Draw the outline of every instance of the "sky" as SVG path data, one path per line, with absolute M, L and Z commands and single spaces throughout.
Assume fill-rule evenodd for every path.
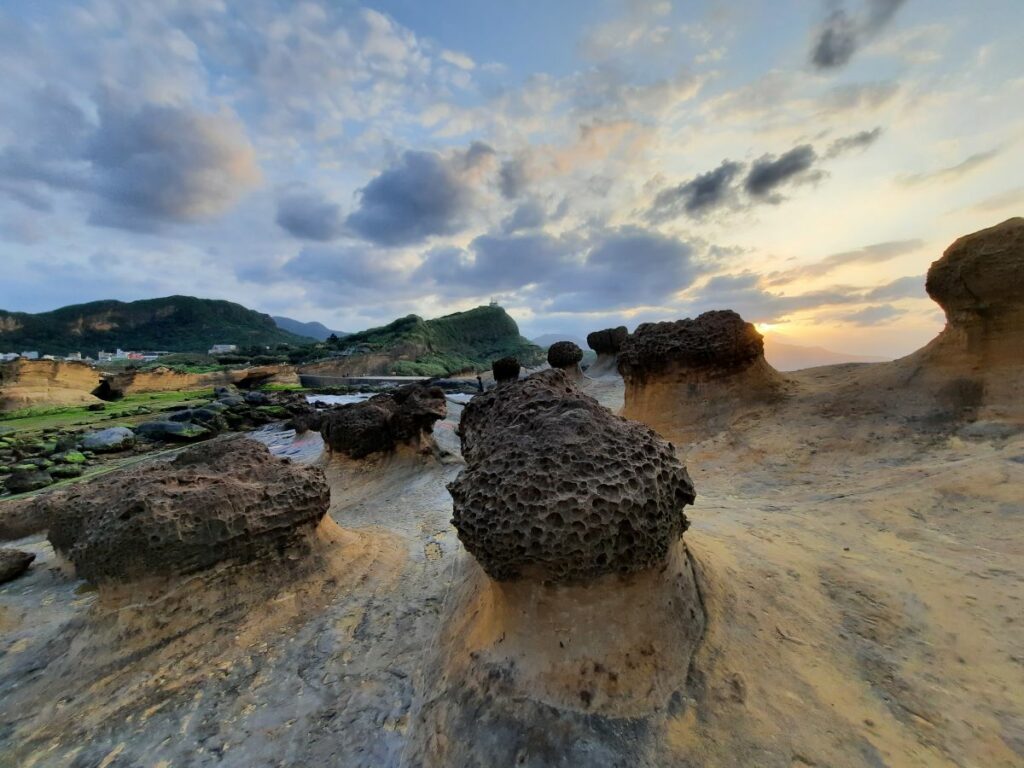
M 785 340 L 861 354 L 898 357 L 923 345 L 943 327 L 942 313 L 923 291 L 926 269 L 954 239 L 1024 212 L 1024 50 L 1020 45 L 1020 0 L 705 0 L 566 0 L 317 2 L 190 0 L 6 1 L 0 11 L 0 308 L 34 313 L 77 302 L 183 294 L 232 300 L 261 311 L 354 332 L 411 313 L 432 317 L 498 300 L 530 337 L 693 316 L 709 309 L 730 308 Z

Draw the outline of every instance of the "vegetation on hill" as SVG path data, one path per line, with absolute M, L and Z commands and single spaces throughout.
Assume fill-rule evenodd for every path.
M 234 344 L 240 347 L 260 347 L 299 346 L 309 344 L 311 340 L 280 329 L 271 317 L 231 302 L 182 296 L 124 302 L 109 300 L 67 306 L 53 311 L 36 314 L 0 311 L 0 351 L 22 351 L 29 350 L 58 355 L 79 351 L 88 356 L 95 356 L 99 350 L 162 350 L 174 352 L 206 352 L 213 344 Z
M 465 371 L 489 369 L 492 360 L 509 355 L 515 356 L 526 366 L 542 364 L 544 357 L 543 351 L 521 335 L 515 322 L 500 306 L 482 306 L 474 309 L 428 320 L 412 314 L 385 325 L 327 341 L 327 348 L 354 355 L 384 354 L 394 358 L 389 369 L 399 375 L 443 376 Z

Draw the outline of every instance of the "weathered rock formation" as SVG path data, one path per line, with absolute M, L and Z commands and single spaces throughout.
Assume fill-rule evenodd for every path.
M 629 335 L 626 326 L 612 328 L 591 332 L 587 337 L 587 345 L 598 354 L 594 363 L 588 368 L 587 375 L 593 378 L 611 375 L 618 375 L 618 354 Z
M 363 402 L 340 406 L 322 415 L 320 419 L 320 431 L 325 443 L 331 451 L 343 453 L 351 458 L 359 459 L 378 452 L 390 452 L 400 445 L 418 446 L 429 441 L 434 422 L 444 418 L 447 412 L 445 394 L 439 387 L 414 384 L 375 396 Z
M 300 550 L 325 515 L 329 504 L 329 490 L 320 468 L 294 465 L 273 457 L 264 445 L 236 436 L 220 438 L 186 450 L 170 462 L 155 462 L 98 478 L 53 497 L 39 497 L 49 524 L 49 538 L 56 551 L 73 564 L 77 575 L 94 582 L 125 582 L 147 577 L 179 576 L 203 570 L 223 561 L 242 563 L 285 555 L 291 550 Z
M 0 585 L 12 580 L 24 573 L 35 559 L 35 554 L 15 549 L 7 548 L 0 548 Z
M 732 310 L 708 311 L 695 319 L 642 324 L 625 341 L 619 354 L 619 368 L 626 385 L 623 415 L 643 422 L 664 434 L 688 441 L 701 439 L 722 429 L 749 409 L 779 400 L 785 394 L 786 380 L 764 360 L 762 335 Z
M 518 360 L 513 357 L 504 357 L 492 362 L 492 372 L 496 383 L 505 383 L 518 380 L 521 370 L 521 366 Z
M 580 364 L 583 357 L 583 353 L 579 346 L 570 341 L 560 341 L 551 345 L 548 350 L 547 359 L 550 366 L 563 371 L 570 380 L 577 381 L 582 379 L 583 375 Z
M 245 389 L 271 383 L 282 384 L 299 384 L 299 378 L 295 367 L 287 365 L 269 365 L 200 373 L 187 373 L 164 367 L 128 371 L 103 375 L 103 379 L 95 389 L 94 394 L 103 400 L 115 400 L 131 394 L 171 391 L 181 391 L 223 386 L 237 386 Z
M 705 616 L 682 537 L 687 524 L 682 508 L 694 500 L 694 489 L 673 448 L 645 426 L 616 416 L 579 390 L 561 370 L 547 370 L 474 398 L 465 408 L 462 429 L 466 468 L 449 487 L 454 501 L 454 523 L 462 542 L 475 559 L 456 578 L 435 660 L 424 670 L 429 686 L 438 690 L 418 715 L 417 734 L 443 733 L 445 737 L 414 744 L 413 755 L 425 765 L 485 765 L 500 753 L 520 756 L 519 763 L 538 766 L 565 759 L 576 765 L 637 765 L 639 744 L 617 738 L 615 723 L 633 722 L 639 732 L 652 727 L 667 711 L 672 692 L 684 689 L 691 659 L 703 631 Z M 557 727 L 537 728 L 540 723 L 557 723 Z
M 98 399 L 91 394 L 99 382 L 99 373 L 87 363 L 45 360 L 30 360 L 20 359 L 0 365 L 0 411 L 8 411 L 41 405 L 82 405 L 98 403 Z
M 926 291 L 945 311 L 947 324 L 941 334 L 918 354 L 918 361 L 924 368 L 921 374 L 924 379 L 946 378 L 945 393 L 955 399 L 976 401 L 963 404 L 968 408 L 977 407 L 977 416 L 984 418 L 1004 418 L 1024 422 L 1024 218 L 1017 217 L 990 228 L 959 238 L 945 252 L 942 258 L 932 264 L 927 274 Z

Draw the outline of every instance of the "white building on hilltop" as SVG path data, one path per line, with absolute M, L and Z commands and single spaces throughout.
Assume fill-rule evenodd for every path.
M 213 356 L 233 353 L 238 351 L 238 347 L 234 344 L 214 344 L 209 350 L 208 354 Z

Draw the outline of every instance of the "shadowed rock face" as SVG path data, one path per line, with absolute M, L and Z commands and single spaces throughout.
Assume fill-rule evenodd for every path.
M 642 379 L 659 373 L 673 366 L 695 369 L 716 369 L 727 372 L 744 368 L 763 358 L 763 338 L 752 324 L 744 321 L 736 312 L 729 310 L 717 310 L 704 313 L 695 319 L 683 319 L 671 322 L 643 323 L 623 342 L 619 358 L 619 371 L 628 379 Z
M 92 581 L 129 581 L 148 576 L 177 576 L 206 569 L 222 561 L 250 562 L 284 553 L 313 533 L 329 507 L 329 491 L 321 468 L 295 465 L 272 456 L 264 445 L 239 437 L 219 438 L 186 450 L 170 462 L 157 462 L 121 471 L 75 487 L 49 501 L 49 538 L 56 551 L 75 565 L 77 575 Z
M 956 325 L 967 325 L 1009 313 L 1020 313 L 1024 307 L 1024 218 L 1016 217 L 995 226 L 960 238 L 947 248 L 942 258 L 932 264 L 927 274 L 926 289 L 930 297 L 942 307 L 950 323 Z
M 341 406 L 323 415 L 320 420 L 320 432 L 329 448 L 355 459 L 363 458 L 373 453 L 390 451 L 400 444 L 417 444 L 431 432 L 434 423 L 446 416 L 447 410 L 444 392 L 441 388 L 414 384 L 390 392 L 375 396 L 364 402 Z
M 587 337 L 587 345 L 599 355 L 606 354 L 617 355 L 628 337 L 628 330 L 624 325 L 619 327 L 600 330 L 589 333 Z
M 521 370 L 521 366 L 518 360 L 513 357 L 505 357 L 497 360 L 492 363 L 492 371 L 495 381 L 499 383 L 517 380 Z
M 7 548 L 0 548 L 0 584 L 4 583 L 18 577 L 27 570 L 36 557 L 34 553 L 26 552 L 20 550 Z
M 611 573 L 630 573 L 660 565 L 688 525 L 682 508 L 696 498 L 692 484 L 670 445 L 642 425 L 618 417 L 578 390 L 560 370 L 548 370 L 473 399 L 464 410 L 462 431 L 467 467 L 449 487 L 454 500 L 454 522 L 463 543 L 493 579 L 508 580 L 526 576 L 548 582 L 580 581 Z

